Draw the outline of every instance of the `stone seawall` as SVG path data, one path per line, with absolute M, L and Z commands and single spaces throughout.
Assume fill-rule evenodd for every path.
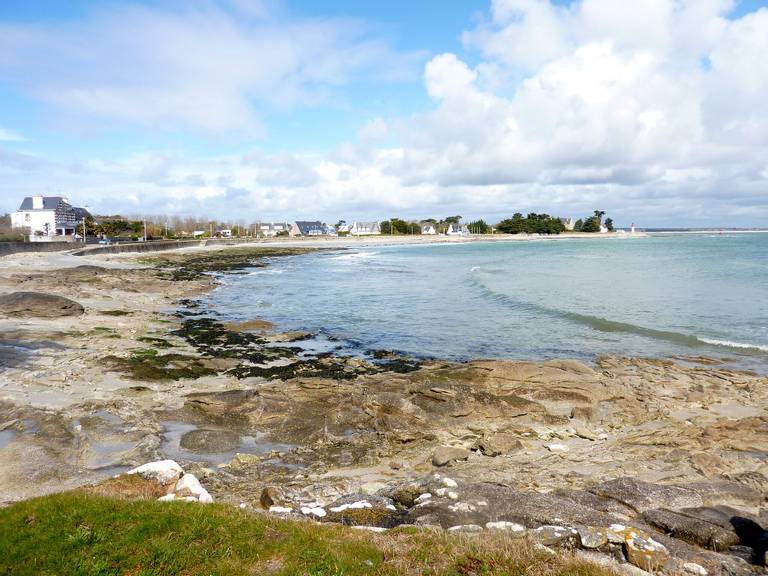
M 17 253 L 26 252 L 55 252 L 75 249 L 78 244 L 67 242 L 0 242 L 0 257 Z

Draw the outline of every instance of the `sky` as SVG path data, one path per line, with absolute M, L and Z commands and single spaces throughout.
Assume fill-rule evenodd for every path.
M 309 219 L 326 221 L 461 216 L 494 222 L 520 211 L 579 217 L 604 209 L 619 226 L 768 226 L 768 0 L 460 0 L 390 0 L 383 2 L 296 0 L 3 0 L 0 4 L 0 213 L 13 211 L 28 194 L 62 195 L 98 214 L 201 216 L 231 222 Z

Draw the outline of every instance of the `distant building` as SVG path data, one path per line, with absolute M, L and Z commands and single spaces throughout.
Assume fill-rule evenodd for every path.
M 421 225 L 421 235 L 436 235 L 437 231 L 435 225 L 431 223 L 427 222 L 423 222 Z
M 73 240 L 78 231 L 78 227 L 90 214 L 85 208 L 75 207 L 69 204 L 67 198 L 59 196 L 48 197 L 40 195 L 24 198 L 19 210 L 11 214 L 11 223 L 13 228 L 24 230 L 31 241 Z
M 257 225 L 257 233 L 259 236 L 270 237 L 274 237 L 282 233 L 282 234 L 289 233 L 291 229 L 291 224 L 286 222 L 262 222 Z
M 378 235 L 382 233 L 378 222 L 354 222 L 349 228 L 348 233 L 353 236 L 359 236 Z
M 571 218 L 562 218 L 558 219 L 560 220 L 564 227 L 566 231 L 573 231 L 575 226 L 575 221 Z
M 300 236 L 307 237 L 320 236 L 335 235 L 336 231 L 331 227 L 329 227 L 319 221 L 295 221 L 291 227 L 290 232 L 290 236 Z
M 448 225 L 446 235 L 453 236 L 464 236 L 470 234 L 468 227 L 465 225 L 452 223 Z
M 192 232 L 193 237 L 203 237 L 206 233 L 206 231 L 202 230 L 196 230 Z
M 232 236 L 232 230 L 230 229 L 223 229 L 218 232 L 220 237 L 225 238 L 231 238 Z

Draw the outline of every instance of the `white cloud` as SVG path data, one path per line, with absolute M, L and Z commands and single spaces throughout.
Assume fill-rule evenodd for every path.
M 249 218 L 340 217 L 438 216 L 455 213 L 493 218 L 528 209 L 577 216 L 598 208 L 608 209 L 619 224 L 767 224 L 768 213 L 768 8 L 729 20 L 729 0 L 649 0 L 631 5 L 607 0 L 584 0 L 564 7 L 541 0 L 495 0 L 487 20 L 463 36 L 465 45 L 480 55 L 479 61 L 449 53 L 435 55 L 424 68 L 424 88 L 433 102 L 432 110 L 406 118 L 374 118 L 359 129 L 357 139 L 325 153 L 244 153 L 202 158 L 183 153 L 149 153 L 110 163 L 91 161 L 77 169 L 59 163 L 40 174 L 32 157 L 0 152 L 0 169 L 22 194 L 54 178 L 61 187 L 76 190 L 101 209 L 117 203 L 123 211 L 178 212 Z M 226 45 L 214 43 L 211 57 L 193 49 L 195 63 L 188 71 L 174 50 L 164 55 L 169 65 L 159 66 L 147 56 L 106 77 L 104 90 L 140 122 L 166 122 L 210 130 L 225 130 L 259 121 L 248 98 L 270 101 L 277 95 L 302 102 L 348 80 L 351 68 L 368 66 L 382 48 L 309 23 L 308 45 L 278 52 L 289 64 L 219 66 L 230 47 L 237 56 L 250 51 L 256 41 L 226 15 L 212 24 L 230 32 Z M 174 44 L 188 56 L 196 19 L 187 13 Z M 150 71 L 171 70 L 170 78 L 133 81 L 137 63 L 151 62 Z M 160 90 L 155 111 L 121 101 L 123 89 L 143 103 L 156 101 L 141 90 Z M 308 70 L 308 52 L 321 53 L 326 47 L 329 55 L 317 69 Z M 208 74 L 223 82 L 209 88 L 204 81 Z M 223 111 L 194 102 L 223 102 Z M 7 62 L 0 49 L 0 69 L 9 69 Z
M 292 20 L 270 15 L 268 3 L 237 0 L 219 3 L 181 3 L 182 11 L 172 12 L 155 7 L 112 4 L 94 11 L 84 22 L 34 25 L 22 24 L 0 25 L 0 72 L 5 80 L 90 128 L 103 126 L 103 120 L 174 130 L 191 129 L 215 135 L 226 135 L 236 131 L 256 136 L 263 131 L 261 113 L 271 109 L 330 102 L 333 91 L 361 76 L 392 80 L 416 73 L 420 55 L 394 52 L 383 40 L 368 37 L 365 25 L 348 19 Z
M 27 138 L 16 132 L 11 130 L 0 127 L 0 141 L 9 142 L 26 142 Z

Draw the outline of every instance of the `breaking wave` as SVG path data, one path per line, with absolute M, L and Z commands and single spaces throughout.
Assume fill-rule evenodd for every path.
M 708 338 L 674 331 L 651 328 L 630 323 L 612 320 L 598 316 L 559 309 L 535 303 L 519 300 L 491 289 L 473 274 L 469 276 L 468 284 L 480 291 L 484 297 L 514 309 L 565 320 L 588 327 L 601 332 L 633 334 L 690 347 L 712 346 L 723 348 L 738 349 L 745 352 L 768 352 L 768 346 L 763 345 Z

